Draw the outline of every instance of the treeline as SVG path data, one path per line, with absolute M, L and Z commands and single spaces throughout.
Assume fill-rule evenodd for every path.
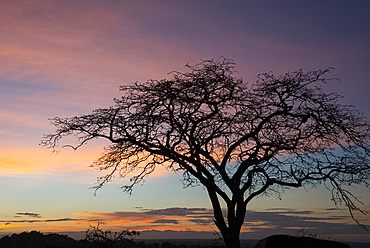
M 0 240 L 0 248 L 212 248 L 217 247 L 221 248 L 223 246 L 215 245 L 199 245 L 173 244 L 168 242 L 148 244 L 144 242 L 135 242 L 132 237 L 139 234 L 134 231 L 124 231 L 119 233 L 92 228 L 87 231 L 86 236 L 84 240 L 76 240 L 66 235 L 54 234 L 43 234 L 37 231 L 25 232 L 18 234 L 14 234 L 2 237 Z
M 68 248 L 73 248 L 88 247 L 85 240 L 78 241 L 71 238 L 66 235 L 54 234 L 49 234 L 45 235 L 37 231 L 33 231 L 29 232 L 25 232 L 18 234 L 13 234 L 9 236 L 5 236 L 0 239 L 0 247 L 3 248 L 63 248 L 61 247 Z

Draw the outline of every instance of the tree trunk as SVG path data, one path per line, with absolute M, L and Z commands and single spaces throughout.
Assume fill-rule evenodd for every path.
M 227 233 L 226 234 L 222 233 L 223 239 L 225 244 L 227 248 L 240 248 L 240 241 L 239 232 L 228 229 Z
M 213 207 L 214 215 L 214 220 L 216 225 L 220 231 L 224 242 L 227 248 L 240 248 L 240 233 L 242 225 L 243 224 L 246 211 L 246 205 L 241 201 L 237 208 L 237 212 L 236 216 L 232 211 L 235 207 L 235 203 L 227 206 L 228 208 L 228 225 L 226 224 L 221 206 L 215 191 L 211 187 L 207 187 L 207 191 L 209 195 Z

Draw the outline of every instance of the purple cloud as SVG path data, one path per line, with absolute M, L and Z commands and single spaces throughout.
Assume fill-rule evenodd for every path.
M 178 224 L 179 222 L 177 220 L 173 219 L 160 219 L 156 220 L 150 223 L 157 224 Z
M 41 215 L 37 213 L 32 213 L 25 212 L 21 213 L 16 213 L 14 217 L 18 218 L 16 217 L 26 216 L 36 218 L 41 218 Z

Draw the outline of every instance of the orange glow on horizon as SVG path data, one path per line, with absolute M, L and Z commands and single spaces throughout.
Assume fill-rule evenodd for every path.
M 93 174 L 100 176 L 105 173 L 103 170 L 100 174 L 95 168 L 91 166 L 95 159 L 100 155 L 101 151 L 95 148 L 93 149 L 83 149 L 75 151 L 68 149 L 64 149 L 60 152 L 56 154 L 52 154 L 50 150 L 43 147 L 35 148 L 36 149 L 23 148 L 21 153 L 18 149 L 0 148 L 0 174 L 7 175 L 28 174 L 30 177 L 33 174 L 53 174 L 61 172 L 77 172 Z M 172 171 L 168 171 L 164 166 L 158 166 L 153 173 L 148 176 L 153 177 L 161 177 L 170 175 L 174 175 Z

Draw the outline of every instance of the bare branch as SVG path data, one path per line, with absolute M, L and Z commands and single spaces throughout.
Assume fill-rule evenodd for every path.
M 171 170 L 184 172 L 184 186 L 205 185 L 213 206 L 215 221 L 223 236 L 230 240 L 238 237 L 248 203 L 257 196 L 265 194 L 281 194 L 285 188 L 297 188 L 330 180 L 334 204 L 345 203 L 352 217 L 354 211 L 365 213 L 358 205 L 362 203 L 347 190 L 346 186 L 361 185 L 369 187 L 370 175 L 369 155 L 370 125 L 366 118 L 351 106 L 339 103 L 343 96 L 324 92 L 321 85 L 336 79 L 326 77 L 332 69 L 305 71 L 301 69 L 278 76 L 268 73 L 258 75 L 256 84 L 247 84 L 240 78 L 235 77 L 235 62 L 221 57 L 217 60 L 205 60 L 195 65 L 187 65 L 188 72 L 171 72 L 171 79 L 153 80 L 121 87 L 122 97 L 115 100 L 114 107 L 94 110 L 91 114 L 65 118 L 56 117 L 50 121 L 56 128 L 56 132 L 44 136 L 41 144 L 55 150 L 58 146 L 76 149 L 95 139 L 105 139 L 111 143 L 94 165 L 97 169 L 108 172 L 105 176 L 98 178 L 97 190 L 116 177 L 128 179 L 122 189 L 130 194 L 135 185 L 139 184 L 157 168 L 161 166 Z M 226 214 L 221 208 L 221 200 L 229 208 Z M 67 141 L 70 136 L 75 137 L 75 143 Z

